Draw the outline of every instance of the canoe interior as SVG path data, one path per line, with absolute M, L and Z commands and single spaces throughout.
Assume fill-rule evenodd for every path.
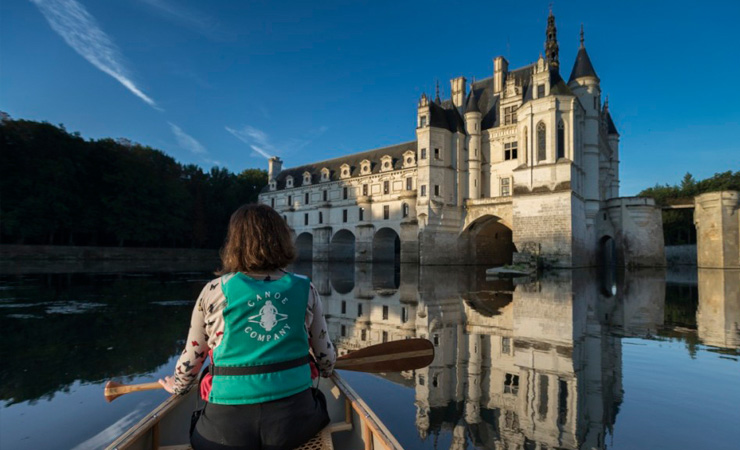
M 333 442 L 333 448 L 338 450 L 351 449 L 377 450 L 384 449 L 403 449 L 398 442 L 365 403 L 344 381 L 336 372 L 330 380 L 322 379 L 318 386 L 327 398 L 327 407 L 331 421 L 329 426 L 324 430 L 326 440 Z M 107 447 L 108 450 L 182 450 L 189 449 L 189 427 L 191 412 L 202 407 L 203 403 L 197 394 L 197 389 L 192 389 L 188 394 L 181 396 L 171 396 L 135 425 L 126 431 Z M 311 444 L 310 449 L 320 448 Z

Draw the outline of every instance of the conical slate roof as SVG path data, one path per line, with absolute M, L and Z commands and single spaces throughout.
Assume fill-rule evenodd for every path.
M 465 111 L 466 115 L 469 112 L 480 112 L 480 111 L 476 97 L 474 93 L 474 88 L 473 90 L 472 85 L 466 102 Z
M 584 77 L 595 77 L 598 81 L 598 78 L 585 48 L 585 46 L 581 45 L 568 82 L 569 83 L 576 79 Z

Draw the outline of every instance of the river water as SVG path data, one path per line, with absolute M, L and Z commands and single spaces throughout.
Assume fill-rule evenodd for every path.
M 341 353 L 388 340 L 424 336 L 437 346 L 433 365 L 420 371 L 380 376 L 356 373 L 343 374 L 406 449 L 658 449 L 736 449 L 740 440 L 740 271 L 684 269 L 680 271 L 645 270 L 641 271 L 585 270 L 549 272 L 537 278 L 487 279 L 483 270 L 469 267 L 434 267 L 371 265 L 312 264 L 295 266 L 294 271 L 310 275 L 323 298 L 330 332 Z M 4 364 L 0 370 L 0 449 L 100 449 L 165 398 L 163 390 L 126 395 L 109 404 L 102 397 L 103 385 L 109 378 L 128 383 L 150 382 L 171 372 L 185 339 L 192 306 L 202 286 L 211 278 L 209 263 L 165 272 L 147 267 L 107 267 L 104 274 L 90 267 L 55 265 L 44 267 L 0 267 L 0 329 Z

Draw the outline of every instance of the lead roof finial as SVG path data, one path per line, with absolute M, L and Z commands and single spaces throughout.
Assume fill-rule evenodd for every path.
M 439 85 L 439 81 L 437 78 L 436 85 L 436 94 L 435 101 L 436 103 L 440 103 L 441 102 L 440 97 L 440 90 Z
M 554 14 L 552 12 L 552 4 L 548 18 L 547 23 L 545 49 L 546 57 L 547 61 L 551 67 L 556 68 L 559 66 L 559 48 L 557 40 L 557 31 Z
M 583 23 L 581 23 L 580 34 L 580 46 L 583 47 L 584 47 L 584 30 Z

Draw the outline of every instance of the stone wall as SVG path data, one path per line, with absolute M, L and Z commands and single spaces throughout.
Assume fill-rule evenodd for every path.
M 640 267 L 658 267 L 665 266 L 665 251 L 662 226 L 662 214 L 652 198 L 628 197 L 612 199 L 607 202 L 607 213 L 615 228 L 615 242 L 617 250 L 617 264 L 621 266 Z
M 740 268 L 740 192 L 734 191 L 722 191 L 703 194 L 695 197 L 694 220 L 697 232 L 697 266 L 707 268 Z
M 541 261 L 545 266 L 562 267 L 572 267 L 572 248 L 571 191 L 540 195 L 525 195 L 515 196 L 513 200 L 513 241 L 518 250 L 530 247 L 533 242 L 539 249 Z

